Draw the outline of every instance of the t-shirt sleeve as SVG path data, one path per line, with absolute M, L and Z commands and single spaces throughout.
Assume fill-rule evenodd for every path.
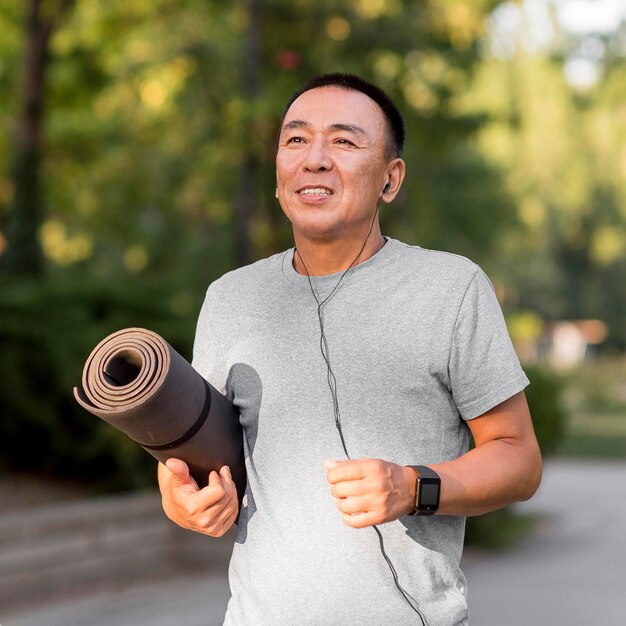
M 456 321 L 451 346 L 449 365 L 450 384 L 453 397 L 461 416 L 466 420 L 479 416 L 525 388 L 530 383 L 523 371 L 511 341 L 492 283 L 483 271 L 478 268 L 465 293 Z
M 217 335 L 214 329 L 214 319 L 213 306 L 214 290 L 212 285 L 208 290 L 198 318 L 194 343 L 192 366 L 213 386 L 224 395 L 225 393 L 227 374 L 221 346 Z

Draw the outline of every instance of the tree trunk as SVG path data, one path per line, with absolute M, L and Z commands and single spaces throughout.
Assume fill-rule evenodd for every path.
M 256 213 L 258 193 L 259 162 L 253 146 L 248 139 L 253 136 L 254 116 L 248 112 L 245 120 L 246 128 L 244 134 L 244 152 L 240 166 L 239 179 L 235 197 L 235 259 L 238 266 L 245 265 L 253 261 L 251 231 L 252 216 Z M 254 106 L 259 92 L 261 67 L 260 48 L 260 10 L 261 0 L 247 0 L 247 25 L 245 37 L 242 73 L 242 91 L 249 107 Z
M 43 217 L 42 197 L 40 187 L 40 164 L 42 148 L 42 129 L 44 116 L 46 76 L 50 60 L 49 47 L 50 37 L 58 21 L 74 0 L 60 0 L 56 2 L 41 0 L 28 0 L 26 17 L 26 40 L 24 62 L 24 72 L 21 103 L 16 126 L 12 173 L 14 188 L 14 195 L 7 221 L 7 249 L 3 259 L 3 265 L 9 272 L 24 275 L 37 275 L 43 273 L 43 260 L 38 238 L 38 233 Z

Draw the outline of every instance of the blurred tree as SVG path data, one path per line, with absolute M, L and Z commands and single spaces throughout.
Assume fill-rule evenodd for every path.
M 252 145 L 244 141 L 238 180 L 234 203 L 235 227 L 236 237 L 235 243 L 236 265 L 241 266 L 253 262 L 251 235 L 251 218 L 256 213 L 259 159 Z M 243 49 L 241 91 L 248 111 L 244 119 L 244 137 L 251 137 L 254 131 L 253 119 L 249 112 L 256 106 L 260 88 L 262 62 L 260 46 L 261 0 L 245 0 L 246 24 Z
M 513 189 L 502 189 L 506 176 L 474 140 L 488 123 L 489 107 L 469 109 L 463 102 L 482 64 L 480 41 L 494 0 L 323 0 L 237 0 L 228 4 L 217 0 L 80 0 L 48 38 L 49 63 L 40 171 L 46 210 L 36 228 L 48 270 L 45 280 L 23 281 L 0 275 L 0 331 L 6 363 L 14 363 L 10 379 L 2 386 L 4 431 L 12 442 L 29 435 L 55 442 L 44 463 L 79 475 L 93 449 L 103 458 L 127 458 L 121 443 L 111 443 L 71 400 L 69 387 L 78 380 L 80 364 L 95 341 L 121 325 L 143 325 L 162 330 L 167 337 L 190 337 L 206 284 L 232 267 L 291 245 L 290 230 L 274 198 L 275 178 L 274 157 L 280 110 L 292 91 L 311 74 L 332 71 L 356 72 L 386 88 L 405 113 L 408 137 L 405 155 L 409 170 L 402 196 L 382 213 L 384 231 L 407 241 L 458 252 L 485 263 L 516 220 Z M 19 115 L 15 70 L 22 51 L 17 23 L 21 13 L 10 0 L 0 0 L 1 54 L 0 78 L 3 130 Z M 6 167 L 13 145 L 3 136 L 0 140 L 0 214 L 6 219 L 13 194 Z M 108 457 L 101 445 L 121 446 Z M 104 475 L 110 467 L 90 468 Z
M 626 69 L 623 62 L 624 48 L 612 40 L 624 37 L 620 30 L 601 39 L 593 34 L 577 38 L 563 32 L 554 24 L 555 35 L 549 46 L 532 49 L 525 45 L 523 28 L 508 44 L 511 49 L 503 56 L 493 55 L 481 64 L 473 90 L 462 99 L 467 111 L 488 112 L 488 122 L 481 127 L 473 140 L 477 150 L 491 166 L 500 170 L 509 196 L 515 204 L 520 227 L 507 231 L 499 241 L 493 271 L 510 305 L 537 312 L 542 318 L 559 319 L 599 318 L 607 321 L 610 329 L 608 345 L 622 350 L 626 346 L 626 284 L 622 278 L 626 269 L 626 151 L 626 122 L 622 94 L 626 86 Z M 579 86 L 569 81 L 564 69 L 568 68 L 569 58 L 581 45 L 605 51 L 605 56 L 592 62 L 598 73 L 598 82 Z
M 43 270 L 42 257 L 37 236 L 43 215 L 43 200 L 40 188 L 39 173 L 41 153 L 42 128 L 44 115 L 46 82 L 50 60 L 50 38 L 75 0 L 29 0 L 25 4 L 25 37 L 22 90 L 14 137 L 13 172 L 13 203 L 8 217 L 6 251 L 3 260 L 6 269 L 16 274 L 38 274 Z
M 47 210 L 40 234 L 46 258 L 56 267 L 78 263 L 100 274 L 187 271 L 197 267 L 197 287 L 229 268 L 290 245 L 290 232 L 274 200 L 274 155 L 278 114 L 291 91 L 310 74 L 340 70 L 357 72 L 385 87 L 405 110 L 409 140 L 406 154 L 410 173 L 403 196 L 382 214 L 386 231 L 426 246 L 449 248 L 484 261 L 499 231 L 511 224 L 512 212 L 497 176 L 467 141 L 484 121 L 480 114 L 461 112 L 456 99 L 469 87 L 474 67 L 480 62 L 479 41 L 494 0 L 440 0 L 416 3 L 405 0 L 353 0 L 349 2 L 265 0 L 242 0 L 226 4 L 211 0 L 156 0 L 150 3 L 80 1 L 49 42 L 56 61 L 51 70 L 45 152 L 42 163 Z

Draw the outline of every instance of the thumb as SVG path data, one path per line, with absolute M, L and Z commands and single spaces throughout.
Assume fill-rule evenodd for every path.
M 166 461 L 165 466 L 169 469 L 172 474 L 172 480 L 182 485 L 191 483 L 193 480 L 190 476 L 188 465 L 182 460 L 174 458 L 171 458 Z
M 324 466 L 327 471 L 333 469 L 341 464 L 341 461 L 331 460 L 327 460 L 324 462 Z

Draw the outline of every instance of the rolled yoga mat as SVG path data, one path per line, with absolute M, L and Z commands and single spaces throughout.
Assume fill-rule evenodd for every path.
M 119 430 L 138 443 L 161 463 L 172 457 L 183 459 L 189 466 L 191 474 L 201 487 L 206 485 L 210 471 L 228 464 L 236 485 L 240 503 L 245 490 L 246 478 L 243 450 L 243 438 L 238 412 L 232 403 L 207 382 L 199 373 L 158 334 L 142 328 L 128 328 L 109 335 L 96 346 L 88 358 L 83 369 L 82 388 L 74 387 L 74 397 L 87 410 Z

